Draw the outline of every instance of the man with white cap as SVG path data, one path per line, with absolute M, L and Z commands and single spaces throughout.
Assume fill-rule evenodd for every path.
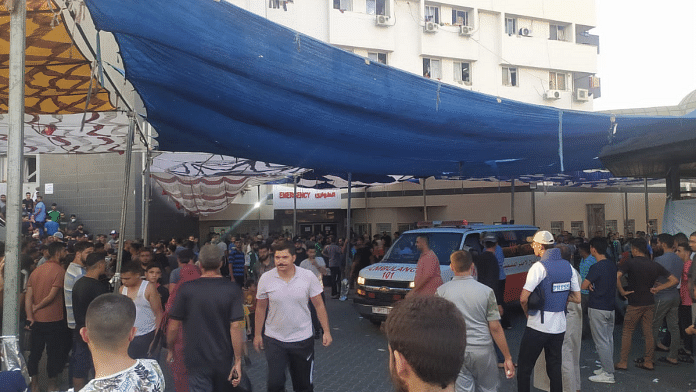
M 553 235 L 547 231 L 538 231 L 531 240 L 535 255 L 541 257 L 540 261 L 533 264 L 528 273 L 520 298 L 520 302 L 528 318 L 526 329 L 522 338 L 519 353 L 518 392 L 530 392 L 531 375 L 536 361 L 543 348 L 545 353 L 547 372 L 550 382 L 550 392 L 559 392 L 563 391 L 561 366 L 562 348 L 566 327 L 565 308 L 568 300 L 577 303 L 581 302 L 578 272 L 571 267 L 569 262 L 562 258 L 560 249 L 554 248 L 555 242 Z

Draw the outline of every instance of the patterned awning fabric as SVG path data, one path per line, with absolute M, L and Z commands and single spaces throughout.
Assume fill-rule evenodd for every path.
M 63 114 L 115 110 L 109 99 L 109 92 L 98 84 L 98 78 L 94 77 L 92 63 L 86 59 L 72 40 L 60 9 L 53 0 L 27 0 L 26 78 L 25 87 L 25 114 Z M 8 113 L 8 97 L 10 21 L 10 14 L 4 3 L 0 1 L 0 113 Z M 77 4 L 76 12 L 80 14 L 83 5 Z M 90 104 L 86 105 L 88 95 L 90 95 L 90 84 L 91 88 Z

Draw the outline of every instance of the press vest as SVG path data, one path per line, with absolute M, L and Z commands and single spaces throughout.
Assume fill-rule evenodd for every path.
M 572 269 L 570 265 L 566 260 L 561 258 L 561 254 L 560 249 L 554 248 L 546 251 L 540 261 L 546 270 L 547 276 L 541 281 L 540 285 L 544 295 L 544 305 L 541 315 L 541 319 L 543 324 L 543 311 L 556 312 L 560 312 L 565 311 L 571 286 L 572 273 Z

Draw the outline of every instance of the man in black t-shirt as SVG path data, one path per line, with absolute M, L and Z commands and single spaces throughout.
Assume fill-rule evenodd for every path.
M 500 268 L 495 253 L 495 249 L 497 241 L 493 234 L 489 234 L 484 238 L 483 243 L 485 250 L 479 255 L 473 258 L 474 264 L 476 268 L 476 280 L 481 283 L 491 288 L 494 292 L 496 297 L 496 301 L 500 308 L 503 303 L 503 298 L 499 282 L 499 276 Z
M 242 323 L 244 318 L 242 292 L 238 285 L 223 277 L 220 273 L 222 261 L 222 253 L 216 245 L 205 245 L 199 253 L 199 261 L 202 272 L 200 278 L 183 284 L 177 288 L 176 298 L 169 314 L 170 319 L 167 331 L 167 339 L 168 347 L 174 347 L 179 329 L 183 327 L 185 339 L 184 361 L 188 374 L 190 392 L 201 392 L 224 391 L 239 384 L 241 377 L 241 365 L 244 343 L 242 329 Z M 171 363 L 174 359 L 174 353 L 171 349 L 167 355 L 167 361 Z
M 352 288 L 357 279 L 359 275 L 360 270 L 370 265 L 371 263 L 371 255 L 372 257 L 371 247 L 365 246 L 365 242 L 362 238 L 358 238 L 355 245 L 356 251 L 354 256 L 351 270 L 351 274 L 350 287 Z
M 90 253 L 83 262 L 86 269 L 86 274 L 76 281 L 73 286 L 72 295 L 72 304 L 75 321 L 76 324 L 73 335 L 74 350 L 71 359 L 71 363 L 73 370 L 73 383 L 75 390 L 79 390 L 87 384 L 90 369 L 92 368 L 92 357 L 87 344 L 80 335 L 80 329 L 85 327 L 85 320 L 88 307 L 93 300 L 99 296 L 109 292 L 108 287 L 98 280 L 100 275 L 104 274 L 106 268 L 105 253 Z
M 651 327 L 652 325 L 655 305 L 654 294 L 662 290 L 678 284 L 677 278 L 673 276 L 661 265 L 648 259 L 649 252 L 646 240 L 642 238 L 635 238 L 631 244 L 631 253 L 633 258 L 626 261 L 620 266 L 617 275 L 617 287 L 620 294 L 628 299 L 628 305 L 625 316 L 622 335 L 621 356 L 620 362 L 615 365 L 615 369 L 626 370 L 631 347 L 632 335 L 638 323 L 642 321 L 645 344 L 645 357 L 635 365 L 646 370 L 654 370 L 653 358 L 655 346 Z M 664 277 L 668 278 L 667 282 L 654 287 L 657 277 Z M 620 280 L 623 275 L 627 276 L 628 286 L 626 291 Z
M 26 195 L 25 199 L 22 200 L 23 210 L 29 214 L 33 214 L 34 206 L 34 201 L 33 201 L 31 193 L 27 192 Z

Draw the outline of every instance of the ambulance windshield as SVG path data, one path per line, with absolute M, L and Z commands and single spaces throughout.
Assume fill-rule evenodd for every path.
M 433 233 L 405 233 L 398 238 L 387 252 L 382 261 L 384 263 L 395 263 L 416 264 L 420 255 L 420 253 L 416 246 L 416 238 L 420 235 L 424 235 L 428 238 L 430 248 L 434 251 L 438 258 L 441 265 L 450 265 L 449 255 L 453 252 L 460 249 L 463 233 L 431 232 Z

